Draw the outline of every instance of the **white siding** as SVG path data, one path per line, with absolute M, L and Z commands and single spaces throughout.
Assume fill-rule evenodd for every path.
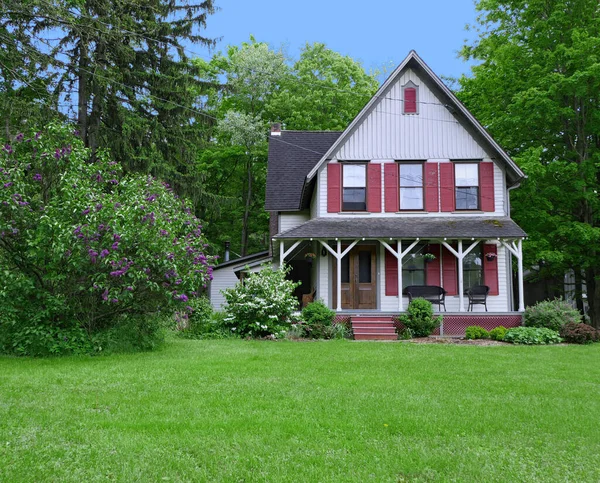
M 210 285 L 210 299 L 214 309 L 218 311 L 222 310 L 226 302 L 224 296 L 222 295 L 221 290 L 234 287 L 238 281 L 239 281 L 234 272 L 234 267 L 231 266 L 216 270 L 213 273 L 213 279 Z
M 370 113 L 334 155 L 339 160 L 410 159 L 429 159 L 440 158 L 463 159 L 480 159 L 487 156 L 485 151 L 456 119 L 417 75 L 409 68 L 389 89 L 379 100 Z M 403 115 L 402 86 L 410 80 L 418 86 L 419 94 L 418 115 Z
M 279 215 L 279 233 L 283 233 L 300 225 L 305 222 L 309 220 L 310 216 L 309 211 L 305 211 L 301 212 L 281 212 Z

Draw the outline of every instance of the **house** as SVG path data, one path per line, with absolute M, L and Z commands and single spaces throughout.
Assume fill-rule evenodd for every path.
M 338 313 L 338 318 L 351 318 L 356 338 L 385 338 L 393 315 L 405 310 L 408 302 L 406 286 L 439 286 L 446 291 L 444 325 L 440 330 L 446 334 L 463 333 L 467 325 L 481 325 L 485 327 L 520 325 L 524 304 L 522 252 L 522 241 L 526 234 L 510 217 L 510 190 L 517 188 L 525 175 L 471 114 L 416 53 L 412 50 L 344 132 L 306 132 L 281 130 L 276 124 L 270 134 L 266 200 L 266 210 L 270 212 L 273 265 L 290 264 L 301 274 L 305 293 L 313 293 Z M 484 284 L 490 288 L 486 307 L 477 304 L 468 312 L 467 288 Z M 517 301 L 513 295 L 513 264 L 517 269 Z

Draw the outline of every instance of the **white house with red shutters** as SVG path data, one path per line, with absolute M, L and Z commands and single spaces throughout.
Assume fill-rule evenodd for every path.
M 352 317 L 356 334 L 378 335 L 375 326 L 407 308 L 409 291 L 416 287 L 442 287 L 445 305 L 434 306 L 445 313 L 445 333 L 464 331 L 465 324 L 518 326 L 523 306 L 522 240 L 527 235 L 510 217 L 510 190 L 519 186 L 524 174 L 472 115 L 413 50 L 397 68 L 344 132 L 317 132 L 283 131 L 276 125 L 270 134 L 266 208 L 271 214 L 272 255 L 275 266 L 285 263 L 292 265 L 292 277 L 303 281 L 303 292 L 322 300 L 342 316 Z M 469 306 L 469 288 L 490 287 L 485 303 Z M 513 289 L 513 264 L 517 274 L 517 288 Z

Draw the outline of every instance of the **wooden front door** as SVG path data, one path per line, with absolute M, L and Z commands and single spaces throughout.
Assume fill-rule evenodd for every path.
M 376 264 L 376 246 L 372 245 L 356 246 L 342 259 L 341 268 L 341 287 L 342 309 L 375 309 L 377 301 Z M 337 307 L 337 271 L 336 262 L 334 259 L 333 270 L 333 295 L 334 307 Z

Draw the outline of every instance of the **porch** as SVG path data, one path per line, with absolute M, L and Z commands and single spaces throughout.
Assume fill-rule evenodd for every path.
M 408 304 L 408 297 L 401 292 L 408 285 L 442 286 L 447 292 L 446 301 L 448 321 L 456 314 L 465 314 L 468 301 L 465 290 L 475 285 L 490 285 L 488 304 L 490 316 L 516 314 L 524 311 L 522 248 L 523 231 L 509 218 L 497 219 L 466 216 L 452 219 L 425 217 L 395 218 L 314 219 L 275 237 L 275 250 L 279 248 L 277 259 L 281 265 L 310 254 L 310 291 L 341 315 L 348 311 L 371 313 L 378 315 L 402 313 Z M 517 262 L 518 304 L 513 300 L 512 273 L 513 260 Z M 475 305 L 472 313 L 486 313 L 483 305 Z

